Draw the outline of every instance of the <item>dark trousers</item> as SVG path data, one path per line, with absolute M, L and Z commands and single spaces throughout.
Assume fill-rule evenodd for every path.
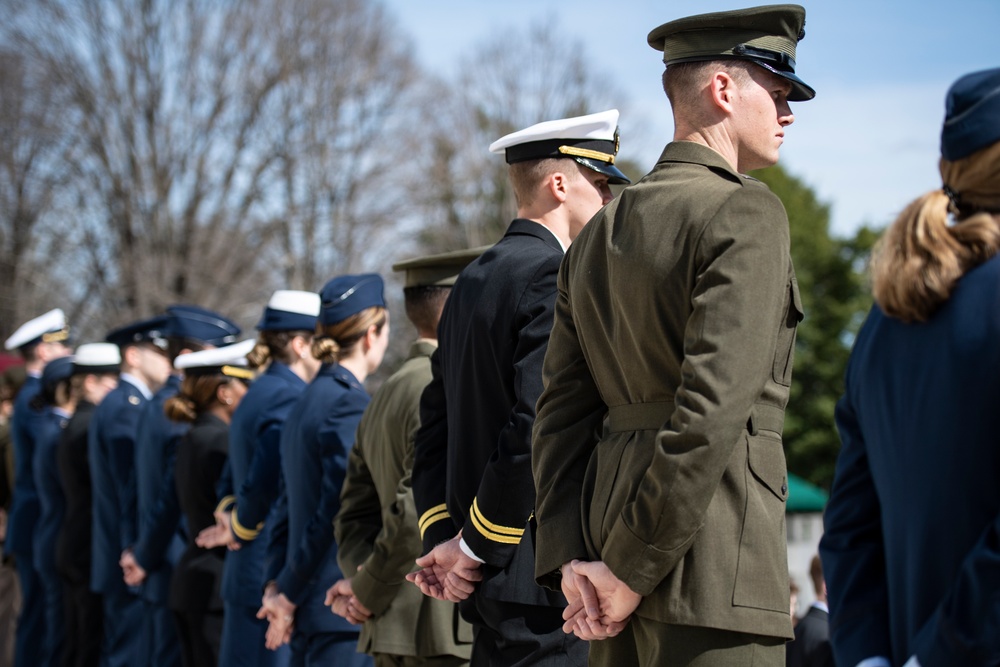
M 103 597 L 104 615 L 104 639 L 101 652 L 101 667 L 145 667 L 148 663 L 148 647 L 145 642 L 145 636 L 143 618 L 144 607 L 141 599 L 133 593 L 127 591 L 108 594 Z
M 633 616 L 624 630 L 614 638 L 592 642 L 590 648 L 590 666 L 614 667 L 651 666 L 666 667 L 785 667 L 785 639 L 701 627 L 672 625 Z
M 99 663 L 103 630 L 103 606 L 101 596 L 91 591 L 87 582 L 80 584 L 65 584 L 64 592 L 65 626 L 65 642 L 64 663 L 65 667 L 98 667 Z
M 219 663 L 219 654 L 223 623 L 223 615 L 221 611 L 214 612 L 208 611 L 181 611 L 176 613 L 176 625 L 179 631 L 181 648 L 181 660 L 184 667 L 216 667 Z
M 39 665 L 43 667 L 60 667 L 63 663 L 65 628 L 65 605 L 63 595 L 63 582 L 55 572 L 40 573 L 44 600 L 44 622 L 45 632 L 42 644 L 42 653 Z
M 275 651 L 268 650 L 265 646 L 265 637 L 268 626 L 268 621 L 255 618 L 258 607 L 251 607 L 225 602 L 222 636 L 218 667 L 287 667 L 291 657 L 291 649 L 287 644 Z
M 588 644 L 562 631 L 562 607 L 539 606 L 489 599 L 478 590 L 460 605 L 462 616 L 474 626 L 474 642 L 470 664 L 474 667 L 524 667 L 531 665 L 558 667 L 581 667 L 587 664 Z
M 290 667 L 325 667 L 329 666 L 344 667 L 373 667 L 373 661 L 370 656 L 357 652 L 358 635 L 354 633 L 323 633 L 307 634 L 295 631 L 291 640 L 291 656 Z
M 153 667 L 179 667 L 181 663 L 181 653 L 179 633 L 179 628 L 174 613 L 169 610 L 165 603 L 156 603 L 143 599 L 145 614 L 145 634 L 149 652 L 149 664 Z
M 15 667 L 37 667 L 42 664 L 45 630 L 45 597 L 41 579 L 34 567 L 30 557 L 16 556 L 16 567 L 21 587 L 22 603 L 17 623 L 15 649 Z

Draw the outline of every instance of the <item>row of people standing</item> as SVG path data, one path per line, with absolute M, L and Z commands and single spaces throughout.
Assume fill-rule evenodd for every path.
M 205 665 L 284 664 L 299 656 L 339 655 L 338 661 L 365 662 L 357 653 L 358 628 L 334 615 L 325 604 L 327 585 L 340 580 L 332 527 L 356 427 L 369 400 L 361 382 L 380 365 L 388 344 L 389 326 L 382 279 L 374 273 L 331 280 L 320 294 L 280 290 L 270 301 L 259 324 L 260 340 L 213 349 L 238 335 L 235 325 L 210 311 L 183 306 L 110 332 L 107 343 L 82 345 L 76 354 L 44 362 L 32 416 L 45 420 L 33 434 L 36 488 L 43 497 L 73 495 L 70 515 L 50 520 L 70 532 L 65 615 L 60 602 L 32 597 L 43 617 L 33 624 L 23 615 L 18 629 L 26 640 L 17 650 L 19 664 L 106 664 Z M 422 319 L 419 328 L 430 346 L 448 283 L 472 255 L 464 252 L 399 265 L 408 272 L 407 309 Z M 29 357 L 42 345 L 69 339 L 63 313 L 54 311 L 25 325 L 7 343 Z M 48 542 L 25 561 L 39 571 L 43 590 L 62 595 L 63 583 L 50 565 Z M 292 639 L 290 650 L 265 651 L 266 633 L 277 618 L 268 611 L 274 598 L 286 603 L 280 618 L 287 628 L 280 640 Z M 223 543 L 231 543 L 231 551 L 198 545 L 212 540 L 215 516 L 226 519 Z M 57 445 L 67 474 L 61 480 L 53 464 Z M 71 394 L 81 397 L 75 416 L 65 399 Z M 452 612 L 447 625 L 450 634 L 460 625 Z M 274 564 L 271 575 L 264 572 L 269 553 Z M 253 369 L 267 367 L 252 385 Z M 290 435 L 282 427 L 292 413 Z M 403 558 L 411 564 L 419 549 Z
M 654 173 L 615 206 L 608 185 L 629 181 L 614 165 L 618 148 L 617 111 L 542 124 L 505 137 L 490 147 L 506 156 L 519 210 L 503 239 L 462 272 L 441 318 L 441 347 L 430 360 L 431 383 L 421 395 L 420 426 L 413 437 L 413 489 L 425 553 L 409 578 L 431 597 L 457 602 L 473 626 L 475 664 L 581 664 L 588 659 L 606 664 L 684 664 L 692 656 L 711 661 L 723 644 L 725 664 L 744 664 L 752 653 L 776 665 L 789 632 L 783 535 L 784 470 L 780 434 L 799 310 L 784 212 L 776 198 L 740 172 L 775 162 L 782 128 L 793 121 L 787 100 L 809 99 L 814 92 L 794 74 L 794 53 L 805 17 L 801 7 L 783 6 L 707 15 L 665 24 L 649 36 L 669 67 L 665 83 L 678 122 L 677 141 L 668 146 Z M 324 363 L 288 412 L 278 438 L 282 474 L 273 508 L 258 524 L 242 512 L 239 496 L 195 540 L 200 546 L 241 545 L 269 530 L 260 615 L 267 619 L 263 642 L 272 648 L 290 642 L 292 665 L 355 660 L 356 623 L 375 620 L 380 580 L 372 565 L 378 538 L 354 552 L 351 534 L 369 524 L 338 518 L 344 477 L 363 462 L 348 455 L 369 399 L 360 382 L 380 364 L 389 331 L 380 278 L 368 274 L 334 279 L 323 288 L 311 350 Z M 750 499 L 759 516 L 741 532 L 741 499 Z M 674 228 L 659 226 L 664 209 L 677 213 Z M 127 578 L 144 565 L 121 555 Z M 664 480 L 678 483 L 683 502 L 666 492 Z M 124 359 L 146 333 L 121 346 Z M 737 50 L 732 44 L 750 35 L 754 44 Z M 688 333 L 687 319 L 701 323 Z

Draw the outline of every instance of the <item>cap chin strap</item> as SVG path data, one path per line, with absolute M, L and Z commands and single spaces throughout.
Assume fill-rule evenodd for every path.
M 751 46 L 747 44 L 740 44 L 732 49 L 734 56 L 762 61 L 767 63 L 783 71 L 795 73 L 795 60 L 786 53 Z

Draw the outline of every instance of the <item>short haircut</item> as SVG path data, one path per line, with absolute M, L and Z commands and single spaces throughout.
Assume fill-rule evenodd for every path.
M 443 307 L 451 291 L 451 286 L 414 286 L 404 288 L 404 296 L 406 317 L 410 320 L 420 333 L 428 333 L 436 331 Z
M 577 163 L 569 158 L 545 158 L 514 163 L 509 165 L 509 175 L 518 208 L 531 205 L 534 201 L 539 189 L 540 184 L 552 174 L 560 171 L 572 175 L 579 175 L 579 169 L 575 168 Z
M 746 61 L 735 59 L 722 60 L 700 61 L 674 64 L 666 68 L 662 76 L 663 89 L 672 107 L 676 110 L 678 105 L 685 106 L 693 104 L 698 91 L 705 85 L 708 76 L 713 72 L 721 70 L 729 74 L 737 85 L 742 87 L 748 84 L 752 79 L 749 69 L 753 64 Z

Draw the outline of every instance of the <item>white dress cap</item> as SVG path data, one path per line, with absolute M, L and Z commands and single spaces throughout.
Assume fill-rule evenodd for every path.
M 278 290 L 273 293 L 268 303 L 269 308 L 286 312 L 315 316 L 319 315 L 321 307 L 321 300 L 318 293 L 294 290 Z
M 68 337 L 65 315 L 61 309 L 56 308 L 21 325 L 5 342 L 5 348 L 10 351 L 24 346 L 42 338 L 46 334 L 61 332 L 67 333 L 59 339 L 64 340 Z
M 253 349 L 256 343 L 255 339 L 248 339 L 237 343 L 223 347 L 182 354 L 175 358 L 174 367 L 180 370 L 205 369 L 215 369 L 227 366 L 245 368 L 248 364 L 246 357 Z
M 119 365 L 121 361 L 120 350 L 118 346 L 110 343 L 87 343 L 79 346 L 76 350 L 74 362 L 75 367 L 85 370 L 86 367 L 100 367 L 115 366 Z
M 493 142 L 489 148 L 490 152 L 497 154 L 504 153 L 507 148 L 526 143 L 558 139 L 607 141 L 614 142 L 619 118 L 619 111 L 615 109 L 577 117 L 545 121 L 507 135 Z

